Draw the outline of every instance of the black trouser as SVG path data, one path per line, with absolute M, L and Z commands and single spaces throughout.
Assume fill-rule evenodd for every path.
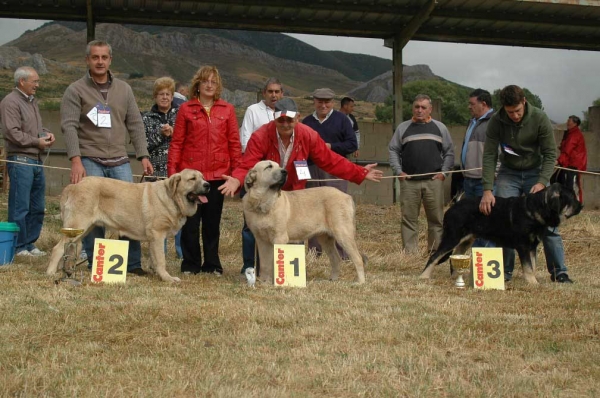
M 216 271 L 223 274 L 223 269 L 219 257 L 220 223 L 224 200 L 224 196 L 217 188 L 224 183 L 221 179 L 216 181 L 209 181 L 211 186 L 210 191 L 207 195 L 208 203 L 199 205 L 196 214 L 188 218 L 182 229 L 181 244 L 183 259 L 181 266 L 181 271 L 194 273 L 205 272 L 210 273 Z M 202 262 L 202 255 L 200 249 L 200 234 L 199 229 L 202 221 L 202 243 L 204 255 L 204 262 Z

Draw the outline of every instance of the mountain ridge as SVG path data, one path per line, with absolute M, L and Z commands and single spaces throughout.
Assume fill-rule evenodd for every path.
M 199 66 L 207 64 L 217 65 L 225 83 L 224 97 L 238 107 L 245 107 L 256 101 L 256 95 L 266 78 L 276 76 L 283 82 L 286 95 L 296 97 L 309 96 L 314 89 L 320 87 L 330 87 L 340 96 L 348 93 L 356 99 L 374 102 L 383 102 L 392 91 L 391 74 L 391 61 L 363 54 L 352 54 L 339 51 L 321 51 L 295 38 L 279 33 L 236 31 L 196 28 L 165 27 L 140 25 L 98 24 L 96 28 L 96 36 L 109 42 L 113 48 L 113 59 L 111 70 L 118 76 L 128 81 L 141 104 L 151 101 L 152 85 L 157 77 L 168 75 L 179 81 L 189 82 Z M 0 47 L 4 58 L 25 58 L 9 48 L 31 54 L 39 65 L 41 59 L 54 74 L 69 74 L 68 78 L 54 75 L 49 98 L 60 98 L 59 94 L 78 73 L 81 77 L 85 71 L 85 51 L 86 33 L 85 24 L 77 22 L 50 22 Z M 404 66 L 404 80 L 419 79 L 438 79 L 426 65 Z M 366 80 L 354 80 L 350 77 L 360 78 Z

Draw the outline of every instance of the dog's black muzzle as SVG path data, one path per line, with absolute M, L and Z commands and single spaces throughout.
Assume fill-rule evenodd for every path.
M 280 172 L 280 177 L 278 181 L 274 184 L 271 185 L 270 188 L 280 190 L 285 183 L 287 179 L 288 173 L 285 169 L 281 169 Z
M 211 188 L 210 183 L 205 181 L 202 185 L 199 190 L 188 193 L 186 196 L 188 200 L 189 201 L 193 203 L 207 203 L 207 200 L 205 195 L 209 193 Z

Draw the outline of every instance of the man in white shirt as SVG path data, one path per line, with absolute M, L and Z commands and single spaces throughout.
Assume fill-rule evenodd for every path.
M 277 78 L 272 77 L 266 80 L 262 93 L 263 95 L 263 100 L 248 107 L 245 114 L 240 131 L 240 139 L 242 146 L 242 152 L 245 152 L 246 146 L 252 133 L 265 124 L 273 120 L 273 115 L 275 103 L 283 97 L 283 92 L 282 85 Z
M 263 95 L 263 100 L 248 107 L 244 117 L 242 125 L 240 128 L 240 139 L 242 147 L 242 152 L 245 152 L 247 144 L 252 134 L 261 127 L 274 119 L 274 110 L 276 102 L 283 97 L 283 91 L 281 82 L 276 77 L 272 77 L 266 80 L 262 93 Z M 254 268 L 255 264 L 255 238 L 247 226 L 244 219 L 244 225 L 242 231 L 242 243 L 243 265 L 241 272 L 243 276 L 247 268 Z M 243 187 L 239 197 L 245 196 L 245 191 Z
M 178 107 L 189 99 L 187 97 L 189 94 L 189 89 L 187 85 L 181 82 L 177 82 L 176 84 L 175 91 L 173 97 L 173 103 Z

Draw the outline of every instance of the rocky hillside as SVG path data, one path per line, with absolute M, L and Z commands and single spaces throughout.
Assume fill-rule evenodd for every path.
M 392 71 L 390 70 L 359 86 L 351 90 L 348 95 L 358 100 L 373 102 L 384 102 L 386 98 L 393 93 L 393 86 Z M 427 65 L 422 65 L 406 66 L 403 67 L 403 84 L 418 80 L 443 80 L 435 75 Z
M 96 36 L 111 43 L 113 50 L 113 63 L 111 68 L 119 77 L 127 80 L 134 90 L 141 110 L 152 106 L 152 84 L 157 77 L 167 75 L 184 82 L 189 81 L 199 66 L 206 64 L 216 65 L 222 73 L 225 87 L 223 97 L 237 107 L 244 108 L 256 101 L 256 94 L 267 77 L 276 76 L 282 80 L 287 96 L 304 97 L 317 87 L 331 87 L 339 96 L 349 93 L 358 100 L 382 103 L 391 92 L 391 61 L 371 56 L 333 51 L 322 51 L 291 37 L 276 33 L 147 26 L 136 25 L 99 24 L 96 28 Z M 85 51 L 86 33 L 84 24 L 71 22 L 51 22 L 33 31 L 27 32 L 17 39 L 0 47 L 0 98 L 12 87 L 12 71 L 20 65 L 33 65 L 43 77 L 39 97 L 51 107 L 56 107 L 67 85 L 85 73 Z M 405 66 L 404 75 L 405 81 L 424 79 L 440 79 L 425 65 Z
M 268 76 L 278 76 L 284 83 L 290 95 L 300 95 L 311 92 L 314 88 L 327 86 L 343 94 L 360 83 L 333 69 L 310 63 L 278 57 L 238 41 L 206 33 L 204 29 L 190 29 L 186 32 L 165 28 L 152 34 L 147 31 L 133 30 L 128 27 L 112 24 L 99 24 L 96 30 L 97 37 L 107 40 L 113 47 L 114 54 L 113 69 L 123 74 L 156 77 L 164 75 L 171 75 L 178 80 L 189 81 L 199 66 L 205 64 L 215 64 L 222 72 L 226 87 L 230 90 L 256 91 Z M 26 34 L 6 45 L 34 54 L 39 52 L 44 58 L 77 66 L 84 66 L 84 56 L 85 30 L 74 29 L 64 24 L 53 23 Z M 298 42 L 290 37 L 279 35 L 290 40 Z M 75 28 L 81 24 L 69 24 Z

